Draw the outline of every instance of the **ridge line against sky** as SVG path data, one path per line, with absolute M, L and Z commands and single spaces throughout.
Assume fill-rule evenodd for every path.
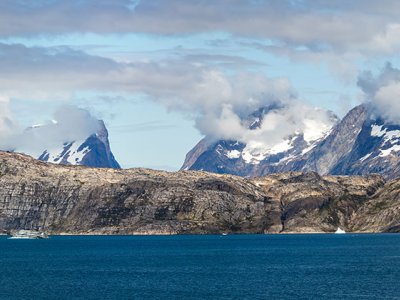
M 391 0 L 378 1 L 366 0 L 300 1 L 224 0 L 210 1 L 158 0 L 135 1 L 122 0 L 20 1 L 2 0 L 0 4 L 0 136 L 4 140 L 22 128 L 49 120 L 58 107 L 67 104 L 85 108 L 98 118 L 104 118 L 109 129 L 112 150 L 123 167 L 141 166 L 168 169 L 179 169 L 186 152 L 205 134 L 215 133 L 222 138 L 250 139 L 249 135 L 239 121 L 253 110 L 277 101 L 296 107 L 302 102 L 300 111 L 309 114 L 312 105 L 331 110 L 341 116 L 351 108 L 365 99 L 372 100 L 383 114 L 395 120 L 400 109 L 393 101 L 400 93 L 396 66 L 400 65 L 397 54 L 400 49 L 400 2 Z M 226 128 L 238 128 L 234 134 L 227 134 Z M 367 87 L 376 86 L 373 91 Z

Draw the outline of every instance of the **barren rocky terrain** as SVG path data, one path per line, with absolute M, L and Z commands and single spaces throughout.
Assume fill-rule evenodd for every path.
M 349 232 L 400 232 L 400 179 L 387 182 L 380 175 L 360 176 L 321 176 L 316 173 L 285 173 L 250 179 L 229 175 L 222 175 L 196 171 L 165 172 L 146 169 L 98 169 L 79 166 L 62 166 L 42 162 L 21 154 L 0 152 L 0 231 L 4 233 L 14 229 L 34 229 L 46 231 L 52 234 L 136 234 L 241 233 L 291 233 L 334 232 L 339 226 Z

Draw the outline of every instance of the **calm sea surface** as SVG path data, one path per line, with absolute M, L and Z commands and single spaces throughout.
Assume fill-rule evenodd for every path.
M 400 299 L 400 234 L 347 235 L 268 235 L 186 236 L 58 236 L 45 240 L 11 240 L 0 236 L 0 299 Z

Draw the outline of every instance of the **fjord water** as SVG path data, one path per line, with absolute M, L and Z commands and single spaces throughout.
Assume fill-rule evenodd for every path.
M 0 299 L 400 299 L 400 234 L 326 235 L 234 235 L 220 236 L 216 235 L 178 236 L 56 236 L 43 240 L 10 240 L 5 237 L 0 237 Z

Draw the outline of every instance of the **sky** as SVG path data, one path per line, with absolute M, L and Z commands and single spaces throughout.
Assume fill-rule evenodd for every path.
M 65 120 L 62 135 L 72 139 L 96 128 L 93 120 L 103 119 L 108 129 L 112 150 L 121 167 L 145 167 L 170 170 L 179 169 L 187 152 L 204 136 L 241 140 L 245 142 L 272 140 L 278 131 L 282 135 L 288 133 L 282 124 L 294 119 L 294 126 L 303 126 L 301 120 L 311 115 L 324 121 L 329 115 L 325 110 L 329 110 L 341 117 L 351 108 L 365 101 L 373 103 L 377 113 L 394 122 L 399 121 L 400 111 L 400 60 L 398 56 L 400 49 L 400 2 L 393 0 L 311 0 L 264 1 L 259 0 L 39 0 L 1 0 L 0 5 L 0 147 L 5 150 L 41 146 L 44 141 L 30 138 L 21 145 L 25 128 L 37 124 L 52 124 L 52 120 Z M 279 102 L 289 108 L 280 115 L 273 117 L 261 133 L 249 132 L 241 122 L 256 109 Z M 60 136 L 60 132 L 50 132 L 49 137 Z

